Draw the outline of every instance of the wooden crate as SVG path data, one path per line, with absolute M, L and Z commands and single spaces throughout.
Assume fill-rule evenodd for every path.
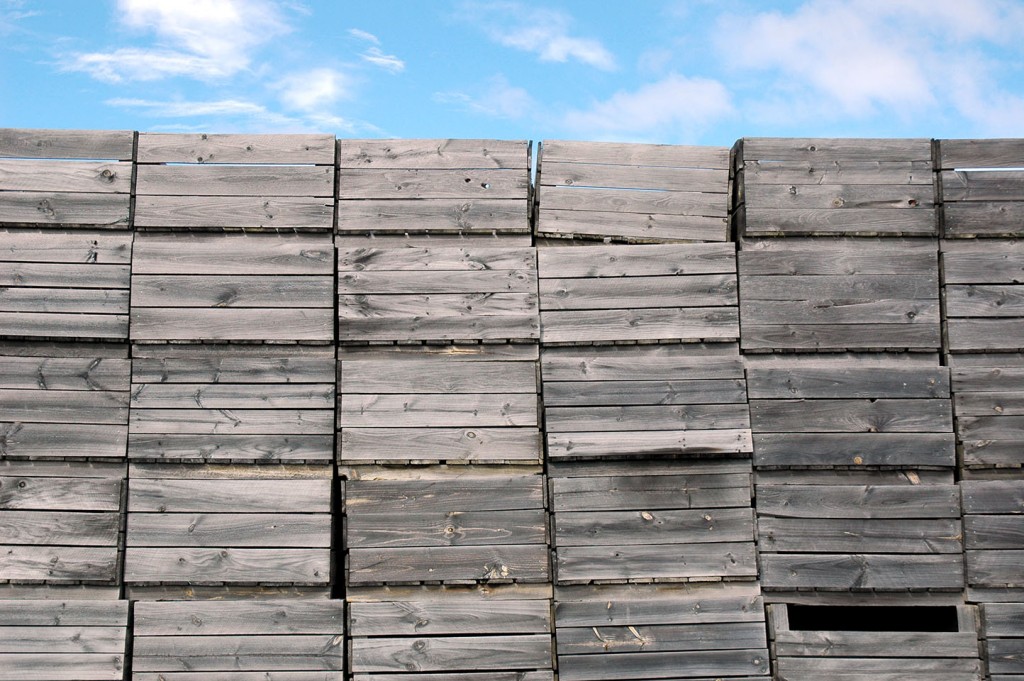
M 540 466 L 456 466 L 342 468 L 341 472 L 345 521 L 344 546 L 347 551 L 347 586 L 435 583 L 447 584 L 546 583 L 550 581 L 547 519 L 543 471 Z
M 431 140 L 355 140 L 339 139 L 338 143 L 337 230 L 338 235 L 375 236 L 397 234 L 483 234 L 503 237 L 529 234 L 531 144 L 525 141 L 435 139 Z
M 132 185 L 132 164 L 134 133 L 130 131 L 47 130 L 0 128 L 0 224 L 48 228 L 130 229 L 130 205 Z
M 1017 469 L 1024 465 L 1024 388 L 1024 355 L 1017 353 L 970 353 L 949 355 L 947 361 L 950 366 L 957 434 L 960 447 L 960 464 L 965 469 L 979 469 L 999 467 L 1011 467 Z
M 536 232 L 537 236 L 654 243 L 693 241 L 728 241 L 729 148 L 561 141 L 544 141 L 540 148 L 536 183 L 538 204 Z
M 586 247 L 551 247 L 537 249 L 540 281 L 541 341 L 545 344 L 588 344 L 618 341 L 736 341 L 739 336 L 735 244 L 594 245 Z
M 841 235 L 848 236 L 934 236 L 938 234 L 930 139 L 812 139 L 744 138 L 737 148 L 741 157 L 736 181 L 740 199 L 737 214 L 738 230 L 746 236 Z
M 861 605 L 845 608 L 846 615 L 869 621 L 876 630 L 856 630 L 857 624 L 844 622 L 841 628 L 824 630 L 794 627 L 791 623 L 790 605 L 773 603 L 769 608 L 775 677 L 781 681 L 816 681 L 827 678 L 848 681 L 883 681 L 901 679 L 932 679 L 946 681 L 982 681 L 984 677 L 979 654 L 975 607 L 955 606 L 956 627 L 954 631 L 932 631 L 928 619 L 933 616 L 931 607 L 917 607 L 922 631 L 897 629 L 885 619 L 891 611 L 884 606 Z
M 703 344 L 543 348 L 542 369 L 548 459 L 590 458 L 709 454 L 739 454 L 752 452 L 743 365 L 735 343 Z
M 283 466 L 130 464 L 125 565 L 125 581 L 130 599 L 191 598 L 194 586 L 211 586 L 243 588 L 256 585 L 296 587 L 328 593 L 332 575 L 331 542 L 332 530 L 331 499 L 332 472 L 329 466 Z
M 1003 479 L 983 480 L 963 480 L 960 484 L 963 496 L 964 528 L 967 580 L 970 587 L 983 589 L 1024 589 L 1024 488 L 1024 481 L 1018 476 Z
M 344 343 L 377 341 L 536 340 L 539 336 L 537 277 L 537 257 L 533 247 L 510 247 L 495 243 L 473 241 L 460 246 L 443 246 L 378 247 L 372 244 L 338 248 L 338 340 Z
M 633 679 L 734 679 L 740 681 L 769 678 L 769 652 L 767 648 L 764 607 L 756 582 L 694 585 L 608 585 L 555 587 L 555 619 L 560 681 L 621 681 Z
M 747 386 L 754 443 L 754 463 L 757 468 L 824 467 L 862 467 L 897 466 L 907 468 L 952 468 L 956 464 L 948 368 L 939 366 L 935 355 L 875 354 L 796 355 L 747 356 Z
M 330 463 L 334 457 L 335 349 L 327 346 L 151 344 L 133 347 L 131 417 L 128 439 L 128 456 L 132 461 L 294 463 Z
M 551 587 L 546 585 L 504 585 L 484 587 L 361 588 L 347 593 L 353 679 L 359 681 L 552 681 L 552 648 Z
M 1024 678 L 1024 603 L 986 603 L 981 606 L 982 629 L 988 669 L 992 681 L 1019 681 Z
M 1024 236 L 1024 139 L 947 139 L 938 141 L 939 152 L 937 165 L 941 187 L 942 213 L 945 237 L 969 237 Z
M 0 681 L 21 681 L 36 679 L 52 681 L 99 680 L 122 681 L 126 667 L 126 644 L 129 615 L 129 603 L 125 601 L 57 600 L 2 600 L 0 607 Z
M 741 346 L 746 352 L 794 351 L 889 350 L 935 351 L 941 348 L 939 289 L 938 245 L 935 239 L 888 239 L 788 238 L 744 241 L 738 254 Z
M 946 348 L 950 353 L 967 352 L 1004 352 L 1024 349 L 1024 286 L 1022 282 L 1021 271 L 1024 266 L 1024 243 L 1016 240 L 943 240 L 940 246 L 942 253 Z
M 331 231 L 333 226 L 334 135 L 165 134 L 157 133 L 139 133 L 136 172 L 135 227 L 140 230 L 159 229 L 210 231 L 231 230 L 260 231 Z
M 173 233 L 140 233 L 136 239 L 132 264 L 131 337 L 134 341 L 280 341 L 328 343 L 334 340 L 334 251 L 329 235 L 295 234 L 193 234 Z
M 132 660 L 132 681 L 194 681 L 210 679 L 277 679 L 301 681 L 339 681 L 346 677 L 344 601 L 291 599 L 263 601 L 167 602 L 139 602 L 134 605 Z
M 0 337 L 49 338 L 63 340 L 124 340 L 128 337 L 130 269 L 133 237 L 128 231 L 0 229 Z
M 36 343 L 0 343 L 0 458 L 19 459 L 55 459 L 124 460 L 126 449 L 131 365 L 127 346 L 118 344 Z
M 854 471 L 758 471 L 756 478 L 756 503 L 761 580 L 764 590 L 786 591 L 807 590 L 855 592 L 886 591 L 959 591 L 964 587 L 963 552 L 959 491 L 950 472 Z
M 541 463 L 543 452 L 538 416 L 537 346 L 533 345 L 455 345 L 447 346 L 392 346 L 342 347 L 339 352 L 338 372 L 340 403 L 338 414 L 338 462 L 344 464 L 428 462 L 439 463 Z
M 97 597 L 117 598 L 121 564 L 123 493 L 126 471 L 124 463 L 46 462 L 8 461 L 0 463 L 0 581 L 13 585 L 42 585 L 53 586 L 84 585 L 83 590 Z
M 757 575 L 751 495 L 751 462 L 677 460 L 665 461 L 550 463 L 548 468 L 557 584 L 738 579 L 754 579 Z

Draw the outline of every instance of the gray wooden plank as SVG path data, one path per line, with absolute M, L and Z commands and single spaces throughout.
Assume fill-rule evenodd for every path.
M 70 512 L 65 510 L 57 511 L 16 511 L 4 509 L 3 523 L 0 527 L 0 544 L 15 545 L 44 545 L 117 546 L 120 518 L 118 513 Z
M 1015 284 L 1021 281 L 1021 268 L 1024 261 L 1024 251 L 1018 241 L 1000 240 L 998 248 L 992 248 L 987 241 L 978 241 L 943 240 L 942 245 L 942 255 L 944 284 Z
M 113 289 L 128 290 L 130 279 L 130 268 L 125 265 L 66 264 L 46 263 L 5 263 L 0 272 L 0 286 L 11 287 L 20 287 L 24 286 Z
M 218 134 L 196 133 L 143 133 L 138 134 L 138 163 L 228 163 L 232 164 L 255 163 L 294 164 L 333 164 L 335 156 L 335 139 L 333 135 L 317 134 Z
M 467 316 L 463 315 L 433 317 L 428 315 L 417 315 L 356 319 L 346 318 L 339 323 L 338 341 L 434 341 L 441 340 L 458 342 L 468 340 L 534 340 L 540 338 L 540 325 L 536 311 L 529 314 L 495 314 Z
M 466 546 L 490 546 L 528 544 L 544 544 L 547 540 L 547 518 L 544 509 L 512 511 L 424 513 L 411 516 L 399 508 L 390 513 L 349 513 L 346 522 L 345 545 L 351 549 Z
M 13 229 L 2 232 L 4 244 L 1 260 L 8 262 L 51 262 L 110 265 L 115 264 L 131 264 L 133 236 L 129 233 L 93 230 L 56 231 L 48 230 Z
M 472 139 L 338 139 L 337 164 L 343 168 L 429 168 L 437 169 L 452 168 L 501 168 L 524 169 L 529 167 L 529 143 L 525 141 L 515 141 Z
M 68 159 L 106 159 L 131 160 L 133 155 L 133 131 L 94 130 L 22 129 L 12 128 L 0 128 L 0 157 Z
M 1021 220 L 1024 219 L 1024 201 L 1013 202 L 1002 201 L 998 202 L 947 203 L 943 209 L 944 235 L 948 237 L 969 236 L 1019 236 Z
M 167 384 L 136 384 L 131 393 L 132 407 L 146 408 L 259 409 L 334 409 L 334 385 L 324 384 L 190 384 L 185 383 Z
M 560 552 L 564 547 L 583 546 L 601 546 L 693 544 L 753 541 L 753 518 L 751 509 L 735 508 L 731 509 L 707 509 L 652 511 L 641 510 L 601 512 L 589 511 L 574 512 L 568 511 L 559 512 L 554 515 L 554 540 Z
M 839 554 L 777 554 L 765 553 L 760 556 L 762 585 L 767 589 L 817 588 L 822 589 L 855 590 L 962 589 L 964 585 L 963 559 L 959 554 L 945 555 Z
M 958 393 L 955 397 L 954 402 L 957 418 L 968 416 L 1017 416 L 1024 415 L 1024 393 L 1015 391 L 1004 392 Z
M 88 653 L 54 655 L 47 653 L 38 653 L 30 654 L 13 653 L 0 655 L 0 681 L 119 681 L 123 678 L 125 665 L 124 654 Z
M 339 206 L 348 200 L 401 198 L 399 199 L 447 199 L 468 197 L 502 199 L 526 199 L 528 191 L 530 172 L 526 169 L 415 169 L 347 168 L 341 167 L 337 175 Z
M 406 675 L 412 672 L 423 672 L 522 669 L 550 668 L 552 645 L 551 636 L 521 634 L 517 635 L 410 638 L 357 638 L 352 640 L 352 672 L 401 672 Z
M 647 381 L 707 379 L 743 379 L 744 367 L 735 344 L 716 343 L 707 345 L 672 345 L 620 347 L 604 346 L 585 348 L 545 348 L 541 358 L 541 368 L 545 382 L 549 384 L 556 381 Z
M 431 581 L 465 580 L 488 581 L 514 580 L 528 582 L 546 582 L 550 580 L 547 545 L 542 544 L 506 545 L 350 549 L 348 557 L 348 584 L 353 585 L 392 582 L 401 583 Z
M 751 236 L 814 235 L 904 235 L 937 236 L 937 224 L 934 208 L 906 210 L 867 208 L 852 208 L 839 210 L 827 208 L 791 208 L 779 209 L 755 207 L 748 203 L 745 213 L 745 234 Z
M 828 239 L 763 239 L 745 243 L 737 255 L 741 275 L 925 275 L 934 278 L 938 267 L 938 246 L 936 240 L 926 239 Z
M 864 324 L 876 325 L 913 324 L 938 326 L 940 319 L 940 308 L 938 299 L 930 300 L 897 299 L 875 300 L 852 299 L 822 299 L 775 301 L 741 301 L 743 326 L 792 325 Z
M 744 196 L 748 209 L 760 214 L 763 209 L 828 209 L 842 211 L 857 209 L 888 210 L 912 210 L 934 207 L 934 190 L 931 184 L 840 184 L 818 184 L 802 182 L 786 185 L 752 184 L 744 188 Z
M 381 361 L 341 361 L 341 390 L 347 394 L 356 393 L 522 393 L 536 394 L 538 388 L 535 363 L 531 362 L 490 362 L 452 363 L 434 358 L 412 359 L 400 363 Z
M 326 548 L 307 549 L 185 548 L 138 548 L 130 546 L 125 549 L 124 582 L 166 582 L 207 583 L 234 582 L 250 583 L 269 582 L 290 582 L 302 584 L 328 584 L 330 580 L 330 551 Z
M 547 407 L 563 406 L 568 407 L 599 406 L 702 404 L 746 403 L 745 381 L 741 379 L 696 379 L 692 380 L 640 381 L 623 380 L 617 381 L 576 381 L 544 382 L 544 400 Z
M 164 513 L 328 513 L 330 504 L 330 480 L 274 479 L 213 479 L 133 478 L 129 484 L 128 509 L 133 514 L 141 512 Z
M 456 479 L 396 480 L 349 480 L 343 483 L 346 513 L 390 513 L 395 511 L 398 503 L 404 512 L 418 514 L 456 511 L 465 513 L 477 512 L 538 509 L 544 506 L 544 481 L 537 475 L 506 475 L 486 476 L 476 471 L 468 471 Z
M 744 160 L 796 161 L 811 160 L 818 163 L 834 160 L 884 162 L 893 161 L 931 161 L 931 140 L 926 138 L 911 139 L 863 138 L 747 138 L 743 139 Z
M 1015 514 L 1024 513 L 1024 481 L 1018 480 L 964 480 L 960 483 L 963 494 L 963 504 L 965 514 Z
M 219 228 L 319 231 L 330 231 L 333 226 L 333 204 L 327 197 L 278 197 L 172 196 L 140 195 L 135 202 L 134 223 L 137 228 Z
M 173 357 L 140 357 L 138 352 L 134 353 L 131 366 L 132 380 L 138 383 L 240 383 L 244 384 L 273 383 L 307 384 L 332 383 L 335 379 L 335 364 L 332 351 L 328 350 L 324 357 L 304 356 L 258 356 L 254 357 L 236 356 L 197 356 L 193 358 Z
M 58 599 L 43 600 L 29 599 L 5 600 L 0 601 L 5 627 L 48 627 L 52 626 L 79 627 L 126 627 L 128 623 L 128 601 L 121 601 Z
M 46 511 L 120 511 L 121 479 L 10 476 L 0 476 L 0 508 L 7 510 Z
M 130 220 L 129 211 L 130 197 L 126 194 L 57 192 L 3 191 L 0 195 L 0 224 L 33 226 L 38 225 L 54 225 L 69 226 L 84 225 L 114 229 L 128 229 Z
M 313 435 L 277 435 L 259 434 L 255 435 L 211 434 L 148 434 L 132 433 L 128 438 L 128 458 L 135 460 L 160 460 L 165 461 L 194 460 L 213 461 L 250 460 L 263 462 L 282 461 L 329 460 L 333 457 L 334 439 L 331 434 Z
M 978 640 L 975 632 L 905 632 L 889 631 L 883 632 L 829 630 L 831 631 L 777 631 L 774 641 L 778 657 L 835 658 L 865 658 L 869 657 L 890 658 L 976 658 L 978 653 Z
M 596 681 L 604 679 L 634 680 L 696 678 L 712 678 L 716 675 L 731 677 L 742 675 L 768 675 L 769 663 L 766 649 L 746 650 L 663 652 L 632 652 L 609 655 L 559 655 L 559 678 L 565 681 Z
M 392 674 L 377 673 L 369 674 L 353 674 L 353 681 L 554 681 L 554 675 L 552 671 L 494 671 L 475 673 L 470 672 L 418 673 L 410 674 L 406 673 Z
M 441 593 L 449 597 L 435 600 L 398 600 L 379 602 L 348 602 L 350 635 L 354 637 L 375 636 L 426 636 L 480 634 L 546 633 L 550 631 L 551 621 L 550 603 L 546 600 L 486 601 L 480 598 L 457 600 L 453 594 Z
M 41 288 L 12 288 L 0 289 L 0 309 L 4 312 L 50 313 L 127 314 L 129 303 L 128 291 L 123 289 L 83 289 Z
M 726 242 L 729 238 L 728 218 L 694 215 L 682 215 L 627 213 L 611 211 L 567 210 L 554 210 L 541 206 L 538 211 L 536 231 L 538 235 L 583 236 L 602 239 L 606 238 L 633 241 L 662 243 L 698 241 L 709 242 Z
M 953 485 L 921 485 L 917 486 L 893 485 L 822 485 L 781 484 L 756 486 L 758 517 L 800 518 L 902 519 L 921 518 L 960 518 L 959 489 Z
M 53 654 L 96 653 L 123 654 L 125 649 L 126 627 L 90 627 L 50 626 L 48 627 L 0 627 L 0 653 L 46 653 Z
M 852 368 L 820 366 L 809 367 L 750 367 L 747 371 L 747 388 L 749 396 L 754 399 L 787 398 L 944 398 L 950 396 L 950 371 L 942 367 L 906 367 L 894 366 L 882 368 L 864 367 Z
M 924 674 L 936 681 L 980 681 L 984 678 L 979 659 L 970 660 L 943 658 L 936 659 L 920 658 L 849 658 L 783 657 L 778 660 L 777 669 L 780 679 L 787 681 L 801 681 L 825 677 L 845 681 L 900 681 Z
M 956 461 L 954 437 L 952 433 L 935 434 L 883 433 L 796 433 L 764 434 L 758 433 L 754 438 L 754 466 L 801 466 L 812 465 L 845 466 L 854 465 L 885 466 L 889 465 L 910 466 L 954 466 Z
M 131 410 L 129 419 L 131 432 L 141 434 L 226 434 L 247 435 L 270 434 L 320 435 L 330 433 L 333 426 L 333 411 L 321 409 L 180 409 L 138 408 Z
M 199 635 L 203 636 L 252 634 L 257 635 L 330 634 L 342 633 L 344 626 L 344 605 L 341 601 L 300 599 L 278 600 L 244 601 L 136 602 L 133 614 L 133 627 L 135 636 Z
M 555 616 L 558 629 L 570 627 L 593 627 L 701 624 L 750 622 L 764 622 L 765 613 L 759 586 L 751 582 L 729 582 L 731 583 L 687 584 L 601 585 L 555 587 Z
M 118 579 L 118 551 L 116 546 L 103 547 L 93 546 L 84 547 L 66 546 L 28 546 L 6 545 L 0 553 L 0 579 L 15 581 L 45 581 L 51 584 L 74 583 L 85 581 L 107 582 L 112 583 Z
M 1022 575 L 1021 566 L 1024 562 L 1024 550 L 1016 549 L 1012 550 L 966 550 L 965 557 L 968 583 L 974 586 L 1018 587 L 1024 586 L 1024 575 Z
M 0 452 L 8 456 L 27 457 L 124 457 L 128 429 L 124 426 L 85 424 L 58 424 L 11 422 L 0 422 Z
M 969 515 L 964 517 L 964 530 L 965 544 L 968 549 L 1014 549 L 1024 545 L 1024 515 L 991 516 L 985 515 Z
M 556 516 L 564 512 L 631 511 L 645 511 L 652 514 L 657 511 L 694 509 L 709 513 L 708 508 L 750 507 L 749 476 L 732 474 L 708 475 L 662 475 L 613 478 L 552 478 L 552 509 Z
M 965 416 L 957 418 L 957 428 L 962 437 L 966 439 L 1014 439 L 1024 435 L 1024 416 L 1012 415 L 1001 415 L 997 416 Z
M 516 270 L 488 270 L 453 273 L 445 271 L 434 272 L 420 271 L 383 271 L 349 272 L 339 275 L 337 284 L 339 294 L 386 294 L 529 293 L 537 294 L 537 279 L 535 270 L 520 269 Z
M 69 391 L 74 390 L 97 391 L 128 390 L 132 365 L 130 360 L 98 357 L 68 358 L 56 357 L 22 357 L 0 356 L 0 373 L 3 377 L 1 385 L 9 389 L 30 389 Z
M 556 161 L 545 157 L 539 182 L 541 186 L 565 186 L 581 188 L 616 188 L 626 190 L 652 190 L 717 193 L 722 195 L 723 202 L 728 189 L 728 172 L 723 169 L 655 167 L 635 164 L 584 163 L 572 161 Z
M 549 310 L 680 307 L 737 305 L 737 280 L 734 274 L 712 275 L 577 279 L 543 279 L 539 281 L 540 309 Z
M 327 634 L 274 636 L 151 636 L 135 637 L 133 644 L 133 671 L 204 671 L 208 672 L 254 670 L 342 670 L 344 666 L 344 637 L 339 634 Z
M 132 274 L 148 274 L 273 275 L 333 275 L 334 251 L 329 236 L 302 234 L 275 235 L 269 234 L 226 235 L 210 235 L 179 233 L 149 233 L 137 235 L 132 255 Z
M 950 285 L 945 287 L 947 311 L 948 317 L 1017 317 L 1024 316 L 1024 288 L 1016 285 Z
M 714 339 L 731 340 L 740 338 L 738 309 L 730 307 L 715 308 L 674 308 L 566 311 L 541 311 L 541 338 L 544 343 L 567 343 L 584 341 L 649 340 L 667 339 L 696 340 Z
M 330 277 L 285 275 L 274 276 L 162 275 L 135 275 L 132 279 L 132 305 L 138 307 L 192 307 L 245 308 L 288 307 L 294 308 L 333 307 L 334 283 Z
M 469 427 L 536 426 L 538 422 L 538 405 L 534 394 L 479 394 L 415 395 L 411 394 L 365 395 L 343 393 L 340 400 L 339 424 L 348 427 Z
M 722 194 L 696 191 L 624 191 L 616 189 L 547 186 L 540 192 L 540 202 L 546 209 L 568 211 L 582 210 L 663 215 L 693 215 L 716 218 L 725 218 L 728 214 L 727 202 Z
M 132 164 L 127 162 L 82 162 L 70 163 L 62 161 L 44 160 L 33 161 L 27 160 L 6 161 L 0 160 L 0 191 L 13 191 L 127 193 L 131 191 Z
M 364 199 L 356 201 L 342 201 L 337 205 L 337 234 L 356 234 L 369 232 L 375 234 L 433 232 L 489 235 L 495 233 L 506 235 L 516 233 L 529 234 L 529 210 L 525 198 L 511 199 L 471 198 L 462 197 L 453 199 L 433 199 L 429 200 L 409 199 Z
M 236 165 L 224 166 L 202 165 L 150 165 L 140 164 L 137 169 L 136 188 L 137 195 L 178 196 L 260 196 L 333 197 L 334 168 L 329 166 Z
M 741 429 L 723 429 L 719 430 L 685 431 L 583 432 L 552 433 L 547 436 L 548 454 L 552 458 L 575 457 L 644 456 L 671 454 L 694 454 L 713 453 L 717 454 L 750 452 L 752 448 L 750 431 Z
M 831 323 L 809 324 L 761 324 L 743 323 L 741 345 L 747 351 L 779 349 L 830 350 L 874 350 L 879 348 L 902 350 L 933 350 L 942 346 L 938 321 L 934 323 L 888 324 L 847 324 Z
M 981 607 L 984 634 L 988 637 L 1017 637 L 1022 630 L 1021 626 L 1024 622 L 1024 604 L 1018 603 L 986 603 Z
M 571 407 L 545 407 L 545 427 L 548 433 L 579 431 L 672 430 L 746 429 L 750 427 L 749 412 L 745 404 L 730 405 L 672 405 L 589 407 L 585 408 Z
M 538 461 L 542 457 L 543 449 L 539 430 L 532 428 L 343 428 L 339 436 L 340 460 L 345 462 L 398 461 L 413 459 L 437 459 L 479 462 L 510 460 L 527 462 Z
M 128 316 L 113 314 L 30 312 L 0 312 L 0 327 L 5 335 L 17 336 L 104 339 L 126 339 L 128 332 Z
M 187 514 L 147 513 L 132 512 L 128 517 L 126 544 L 134 548 L 143 547 L 260 547 L 331 548 L 331 520 L 328 514 L 254 514 L 232 513 Z
M 1012 366 L 1012 358 L 1005 358 L 998 356 L 992 357 L 987 357 L 984 362 L 989 366 L 963 366 L 953 365 L 950 371 L 953 388 L 958 397 L 965 397 L 969 394 L 976 393 L 992 392 L 1009 394 L 1013 392 L 1024 391 L 1024 368 Z
M 943 201 L 948 202 L 971 201 L 999 201 L 1024 199 L 1024 173 L 1012 170 L 1005 171 L 985 170 L 961 170 L 951 171 L 947 170 L 939 173 L 942 190 Z
M 455 248 L 449 246 L 435 247 L 424 246 L 399 248 L 395 247 L 386 248 L 369 245 L 358 247 L 339 247 L 337 261 L 339 272 L 389 271 L 463 271 L 536 269 L 537 255 L 533 248 L 481 246 L 467 244 L 467 247 Z
M 915 519 L 912 523 L 904 519 L 798 518 L 759 517 L 758 522 L 758 539 L 761 552 L 804 553 L 835 553 L 960 554 L 963 550 L 960 521 L 952 519 L 926 520 Z
M 734 243 L 718 244 L 601 245 L 582 248 L 576 247 L 558 247 L 537 249 L 538 266 L 541 278 L 653 276 L 711 274 L 726 274 L 736 272 L 736 253 Z
M 865 400 L 837 399 L 750 400 L 751 427 L 759 433 L 780 432 L 846 432 L 897 433 L 902 432 L 939 433 L 952 431 L 952 408 L 949 399 L 885 399 L 874 398 Z
M 739 284 L 744 302 L 751 301 L 841 300 L 846 301 L 870 301 L 882 299 L 913 300 L 939 300 L 938 272 L 937 268 L 932 271 L 906 275 L 880 275 L 864 274 L 842 275 L 753 275 L 740 277 Z
M 690 168 L 705 168 L 729 170 L 729 149 L 725 147 L 649 144 L 558 140 L 543 140 L 543 162 L 615 164 L 636 166 Z
M 926 185 L 931 186 L 934 181 L 931 160 L 909 161 L 849 161 L 845 159 L 832 159 L 823 164 L 813 161 L 770 161 L 762 162 L 755 159 L 744 159 L 743 170 L 743 181 L 746 187 L 763 184 L 770 185 Z
M 454 324 L 458 318 L 471 320 L 483 317 L 536 317 L 538 313 L 538 297 L 532 293 L 462 293 L 458 294 L 422 294 L 344 295 L 338 296 L 338 315 L 342 325 L 368 319 L 378 322 L 393 318 L 398 320 L 400 325 L 418 317 L 446 318 Z
M 943 139 L 939 141 L 940 155 L 940 165 L 941 169 L 966 168 L 1020 167 L 1024 160 L 1024 146 L 1020 139 Z
M 584 627 L 560 628 L 557 633 L 557 644 L 560 655 L 610 654 L 636 652 L 654 652 L 700 650 L 737 650 L 759 648 L 767 648 L 766 632 L 763 624 L 751 622 L 737 623 L 717 623 L 694 625 L 656 625 L 632 627 Z
M 136 340 L 284 340 L 332 341 L 334 336 L 333 310 L 329 308 L 308 308 L 292 309 L 270 308 L 147 308 L 133 307 L 130 317 L 131 339 Z M 114 335 L 112 330 L 106 332 Z
M 999 674 L 1016 675 L 1024 676 L 1024 639 L 988 639 L 987 644 L 987 656 L 989 672 L 993 675 Z

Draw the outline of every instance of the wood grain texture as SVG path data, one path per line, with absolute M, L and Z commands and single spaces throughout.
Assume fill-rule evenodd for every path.
M 143 195 L 136 198 L 134 223 L 137 228 L 171 228 L 222 229 L 247 229 L 317 231 L 330 231 L 333 226 L 333 206 L 329 198 L 303 197 L 247 197 L 213 196 L 209 197 Z
M 52 159 L 109 159 L 129 161 L 133 158 L 133 131 L 32 129 L 1 128 L 0 133 L 0 157 Z
M 337 161 L 340 168 L 457 169 L 495 168 L 504 169 L 528 169 L 528 142 L 474 139 L 411 139 L 357 140 L 339 139 Z
M 128 229 L 130 224 L 129 206 L 130 198 L 127 194 L 55 192 L 3 191 L 0 195 L 0 224 L 26 226 L 51 226 L 72 227 L 83 226 L 110 229 Z
M 231 164 L 260 163 L 283 164 L 323 164 L 330 165 L 334 163 L 335 140 L 333 135 L 313 134 L 213 134 L 173 133 L 140 133 L 138 141 L 138 163 L 222 163 Z
M 27 160 L 5 161 L 0 160 L 0 191 L 112 193 L 128 194 L 131 188 L 132 168 L 131 163 L 97 162 L 78 162 L 74 163 L 47 160 L 31 161 Z
M 333 245 L 327 236 L 300 234 L 276 235 L 267 234 L 223 235 L 175 233 L 148 233 L 136 236 L 132 259 L 132 274 L 184 275 L 332 275 L 334 265 Z
M 501 199 L 466 197 L 423 200 L 413 199 L 366 199 L 339 202 L 337 208 L 337 234 L 401 234 L 425 232 L 432 233 L 487 234 L 529 234 L 529 210 L 525 198 Z

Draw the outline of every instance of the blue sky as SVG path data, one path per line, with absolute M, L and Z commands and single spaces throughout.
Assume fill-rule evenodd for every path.
M 1024 0 L 809 0 L 779 3 L 684 0 L 617 2 L 535 2 L 528 0 L 377 0 L 370 2 L 291 0 L 0 0 L 0 127 L 123 128 L 150 131 L 255 132 L 321 131 L 348 137 L 476 137 L 514 139 L 583 139 L 726 145 L 743 136 L 855 136 L 1024 137 Z

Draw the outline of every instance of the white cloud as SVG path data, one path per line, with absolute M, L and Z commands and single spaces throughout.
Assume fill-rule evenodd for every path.
M 405 62 L 396 56 L 383 53 L 382 50 L 376 47 L 370 47 L 365 52 L 360 55 L 362 59 L 392 73 L 401 73 L 405 68 Z
M 255 48 L 290 30 L 275 4 L 269 0 L 175 0 L 171 2 L 160 0 L 118 0 L 119 21 L 125 26 L 142 32 L 156 34 L 156 45 L 144 48 L 124 48 L 109 52 L 97 52 L 74 55 L 63 64 L 66 70 L 83 71 L 103 81 L 116 82 L 124 80 L 154 80 L 168 76 L 185 76 L 201 79 L 223 78 L 248 68 Z
M 730 116 L 733 112 L 730 93 L 721 82 L 703 78 L 689 78 L 676 74 L 671 74 L 662 80 L 644 85 L 633 91 L 620 91 L 603 101 L 594 103 L 589 109 L 569 111 L 565 116 L 564 125 L 578 137 L 593 136 L 603 139 L 639 140 L 656 138 L 686 141 L 695 138 L 700 131 L 722 117 Z
M 503 45 L 535 54 L 543 61 L 564 63 L 573 60 L 604 70 L 612 70 L 616 68 L 615 56 L 598 40 L 570 35 L 571 16 L 561 11 L 542 8 L 531 8 L 516 2 L 467 2 L 462 5 L 464 17 L 482 26 L 493 40 Z
M 159 101 L 129 98 L 115 98 L 104 101 L 105 104 L 116 107 L 137 109 L 149 115 L 172 118 L 185 117 L 213 116 L 262 115 L 269 113 L 264 106 L 248 101 L 231 99 L 211 101 Z
M 377 36 L 369 32 L 356 28 L 352 28 L 347 31 L 352 37 L 369 42 L 375 45 L 379 45 L 380 41 Z
M 503 75 L 496 75 L 487 81 L 485 85 L 472 94 L 460 91 L 439 92 L 434 94 L 433 99 L 439 103 L 453 105 L 466 111 L 502 118 L 515 119 L 520 118 L 536 110 L 536 102 L 524 88 L 511 85 Z
M 337 70 L 325 67 L 291 74 L 277 82 L 274 87 L 279 93 L 279 98 L 286 108 L 307 112 L 319 112 L 349 95 L 349 77 Z

